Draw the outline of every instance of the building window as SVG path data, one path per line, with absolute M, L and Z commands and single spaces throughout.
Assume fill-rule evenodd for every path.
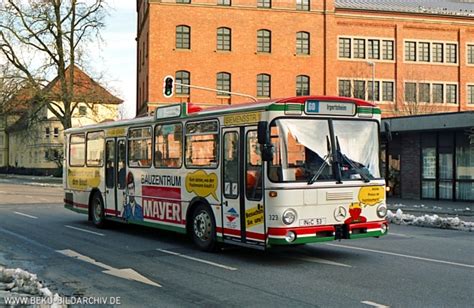
M 296 0 L 296 9 L 298 10 L 305 11 L 309 11 L 310 9 L 310 0 Z
M 271 32 L 268 30 L 263 30 L 258 30 L 257 33 L 257 52 L 271 53 Z
M 418 45 L 418 50 L 419 54 L 418 57 L 419 61 L 425 62 L 429 62 L 430 60 L 430 43 L 424 42 L 419 42 Z
M 186 71 L 177 71 L 176 74 L 176 78 L 175 76 L 176 83 L 179 83 L 185 85 L 190 85 L 190 72 Z M 176 94 L 181 95 L 189 95 L 190 93 L 190 88 L 188 87 L 183 86 L 179 85 L 176 85 L 176 89 L 175 90 Z
M 443 96 L 444 90 L 444 85 L 442 84 L 433 84 L 432 87 L 432 91 L 433 103 L 443 103 L 444 101 L 444 94 Z
M 176 48 L 179 49 L 190 49 L 190 27 L 183 25 L 181 25 L 176 27 Z
M 455 44 L 446 44 L 446 63 L 457 63 L 457 45 Z
M 338 84 L 339 88 L 339 96 L 346 97 L 351 97 L 351 84 L 350 80 L 339 80 Z
M 375 81 L 374 84 L 374 88 L 372 88 L 372 81 L 368 81 L 368 89 L 367 87 L 368 95 L 368 100 L 371 101 L 380 101 L 379 89 L 379 85 L 380 85 L 379 81 Z M 374 93 L 374 98 L 372 94 L 372 93 Z
M 262 8 L 271 8 L 271 0 L 257 0 L 257 7 Z
M 474 64 L 474 45 L 468 45 L 467 48 L 467 60 L 468 64 Z
M 467 103 L 470 104 L 474 104 L 474 85 L 468 85 L 467 90 Z
M 257 75 L 257 96 L 260 97 L 270 97 L 271 93 L 271 76 L 267 74 L 261 74 Z
M 296 79 L 296 96 L 308 96 L 310 92 L 310 80 L 309 76 L 303 75 L 298 75 Z
M 382 81 L 382 100 L 384 101 L 388 101 L 393 102 L 394 100 L 394 83 L 392 82 L 388 82 L 384 81 L 383 83 Z
M 50 129 L 51 128 L 47 127 L 45 129 L 45 137 L 48 138 L 50 137 Z
M 230 51 L 231 49 L 231 29 L 223 27 L 217 29 L 217 50 L 224 51 Z
M 187 4 L 191 3 L 191 0 L 176 0 L 176 3 L 183 3 Z
M 365 99 L 366 88 L 365 87 L 365 81 L 361 80 L 355 80 L 354 83 L 354 98 L 363 99 Z
M 57 127 L 55 127 L 53 133 L 53 135 L 56 139 L 59 135 L 59 128 Z
M 451 104 L 456 104 L 457 102 L 457 85 L 448 84 L 447 86 L 446 84 L 446 103 Z
M 307 32 L 297 32 L 296 41 L 296 53 L 300 55 L 308 55 L 310 52 L 310 34 Z
M 87 107 L 85 106 L 79 106 L 79 115 L 82 116 L 86 116 L 87 114 Z
M 363 39 L 354 39 L 354 58 L 359 59 L 365 59 L 365 40 Z
M 428 83 L 422 83 L 418 84 L 418 98 L 419 102 L 428 103 L 430 102 L 430 84 Z
M 342 58 L 350 58 L 351 56 L 351 39 L 349 38 L 339 38 L 339 57 Z
M 394 41 L 392 41 L 384 40 L 382 43 L 382 59 L 385 60 L 394 60 Z
M 413 103 L 416 102 L 416 83 L 405 83 L 405 102 Z
M 405 60 L 408 61 L 416 61 L 416 42 L 407 41 L 406 43 L 405 41 Z
M 231 74 L 226 72 L 221 72 L 217 74 L 217 90 L 225 91 L 230 92 L 231 90 Z M 230 96 L 230 94 L 221 92 L 217 92 L 217 95 L 220 96 Z
M 231 6 L 231 0 L 218 0 L 217 3 L 217 5 L 224 6 Z
M 443 61 L 443 44 L 441 43 L 432 43 L 432 61 L 438 63 L 442 63 Z
M 368 42 L 368 58 L 371 59 L 379 59 L 380 57 L 380 42 L 379 40 L 375 40 L 369 39 Z

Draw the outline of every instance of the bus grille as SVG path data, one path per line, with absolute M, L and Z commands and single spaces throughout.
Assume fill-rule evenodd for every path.
M 338 200 L 352 200 L 353 198 L 353 192 L 349 191 L 350 192 L 326 192 L 326 199 L 327 201 Z

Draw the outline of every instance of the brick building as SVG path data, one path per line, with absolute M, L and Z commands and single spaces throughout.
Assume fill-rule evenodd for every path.
M 178 82 L 250 94 L 259 98 L 273 98 L 307 94 L 340 95 L 373 100 L 381 106 L 385 117 L 424 113 L 465 111 L 474 110 L 474 3 L 469 0 L 421 0 L 409 1 L 377 0 L 369 1 L 335 0 L 137 0 L 138 23 L 137 34 L 137 116 L 152 111 L 157 105 L 186 100 L 205 105 L 247 102 L 248 98 L 222 95 L 218 93 L 177 87 L 175 96 L 168 99 L 162 95 L 163 77 L 173 74 Z

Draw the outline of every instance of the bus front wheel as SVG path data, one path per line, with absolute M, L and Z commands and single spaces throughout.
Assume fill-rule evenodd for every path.
M 92 219 L 93 222 L 96 227 L 100 228 L 104 227 L 105 221 L 104 209 L 104 205 L 101 194 L 99 192 L 95 192 L 93 196 L 91 201 Z
M 216 246 L 216 228 L 215 223 L 212 212 L 209 207 L 203 204 L 199 204 L 195 209 L 192 216 L 192 222 L 191 229 L 193 241 L 199 249 L 206 251 L 211 251 L 215 250 Z

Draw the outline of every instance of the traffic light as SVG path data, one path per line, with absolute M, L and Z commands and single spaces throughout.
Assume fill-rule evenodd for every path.
M 164 79 L 163 91 L 164 97 L 168 98 L 173 96 L 174 92 L 174 79 L 173 77 L 168 75 Z

